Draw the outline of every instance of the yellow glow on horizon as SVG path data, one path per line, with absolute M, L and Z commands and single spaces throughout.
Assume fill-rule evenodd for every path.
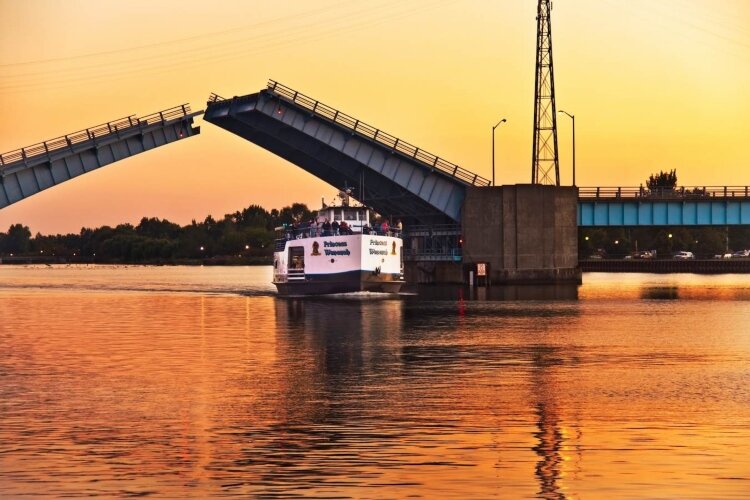
M 509 120 L 496 134 L 498 183 L 525 183 L 530 179 L 536 2 L 445 0 L 359 2 L 294 0 L 276 3 L 232 1 L 206 3 L 193 0 L 99 2 L 95 0 L 0 0 L 0 150 L 7 151 L 133 113 L 145 114 L 186 102 L 201 110 L 210 91 L 230 97 L 259 91 L 270 77 L 487 178 L 491 177 L 491 126 L 504 116 Z M 681 185 L 750 185 L 746 156 L 750 102 L 750 4 L 742 0 L 630 0 L 580 0 L 553 4 L 553 37 L 558 108 L 576 114 L 578 185 L 639 185 L 655 170 L 677 168 Z M 300 201 L 316 207 L 321 196 L 330 197 L 334 189 L 255 145 L 199 120 L 201 135 L 110 166 L 44 192 L 0 211 L 0 231 L 19 221 L 42 233 L 78 231 L 80 227 L 138 221 L 141 216 L 165 217 L 181 224 L 212 214 L 215 218 L 257 202 L 269 209 Z M 571 132 L 568 118 L 558 122 L 562 182 L 570 183 Z

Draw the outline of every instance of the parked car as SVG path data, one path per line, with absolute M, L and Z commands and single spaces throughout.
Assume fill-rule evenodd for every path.
M 741 250 L 733 253 L 732 256 L 734 258 L 742 258 L 749 257 L 750 255 L 750 250 Z
M 695 258 L 693 253 L 689 251 L 681 251 L 674 254 L 673 258 L 677 260 L 691 260 Z

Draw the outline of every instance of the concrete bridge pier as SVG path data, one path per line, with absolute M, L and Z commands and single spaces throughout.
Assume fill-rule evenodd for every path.
M 507 284 L 540 284 L 581 283 L 581 274 L 578 264 L 577 214 L 578 200 L 578 189 L 574 187 L 562 187 L 542 185 L 506 185 L 495 187 L 468 187 L 462 210 L 463 254 L 463 282 L 468 284 L 470 271 L 480 284 L 502 285 Z M 482 267 L 486 273 L 486 277 L 481 277 Z

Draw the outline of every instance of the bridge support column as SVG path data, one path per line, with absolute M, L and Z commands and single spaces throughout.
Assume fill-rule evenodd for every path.
M 510 284 L 536 284 L 581 283 L 581 273 L 578 267 L 577 220 L 578 189 L 574 187 L 562 187 L 543 185 L 506 185 L 498 187 L 467 187 L 462 213 L 464 282 L 468 283 L 469 272 L 473 271 L 475 277 L 482 266 L 488 275 L 483 281 L 493 285 Z

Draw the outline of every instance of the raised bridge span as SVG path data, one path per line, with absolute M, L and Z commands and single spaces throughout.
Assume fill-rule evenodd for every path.
M 201 130 L 193 125 L 193 119 L 203 112 L 191 112 L 189 105 L 185 104 L 141 117 L 132 115 L 9 152 L 0 155 L 0 209 L 66 181 L 128 157 L 198 134 Z
M 281 84 L 271 80 L 266 88 L 256 93 L 225 99 L 213 94 L 209 100 L 204 119 L 254 143 L 291 162 L 339 189 L 352 189 L 355 198 L 382 214 L 400 219 L 408 226 L 459 224 L 466 188 L 470 186 L 489 186 L 490 181 L 390 134 Z

